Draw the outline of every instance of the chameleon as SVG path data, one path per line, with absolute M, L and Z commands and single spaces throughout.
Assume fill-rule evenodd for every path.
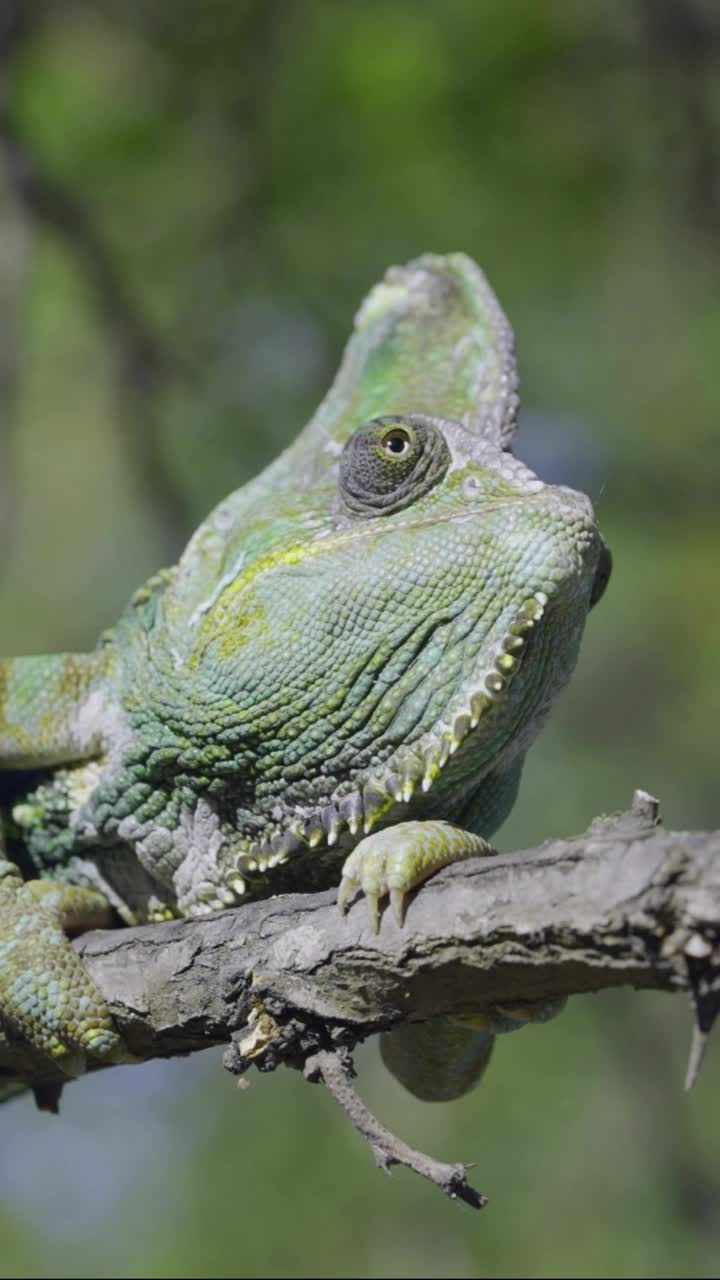
M 176 566 L 151 577 L 91 652 L 0 659 L 0 1025 L 44 1053 L 68 1080 L 98 1063 L 128 1060 L 128 1050 L 68 938 L 83 929 L 201 915 L 269 894 L 315 891 L 338 883 L 341 910 L 360 892 L 375 930 L 387 903 L 402 925 L 406 894 L 444 865 L 493 851 L 488 842 L 514 804 L 526 752 L 572 672 L 589 610 L 603 594 L 611 559 L 586 495 L 541 481 L 511 451 L 519 404 L 512 329 L 481 270 L 468 256 L 429 254 L 389 271 L 363 301 L 334 383 L 316 413 L 291 445 L 257 477 L 219 504 L 194 534 Z M 384 1037 L 385 1062 L 419 1097 L 454 1097 L 480 1075 L 496 1033 L 557 1012 L 548 1005 L 497 1010 L 460 1021 L 406 1024 Z

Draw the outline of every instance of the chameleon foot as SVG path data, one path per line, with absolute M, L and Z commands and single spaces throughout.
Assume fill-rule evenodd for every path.
M 131 1057 L 113 1026 L 111 1015 L 102 997 L 69 942 L 67 934 L 110 924 L 110 908 L 101 893 L 59 881 L 37 880 L 24 883 L 15 864 L 0 858 L 0 1019 L 46 1055 L 70 1078 L 84 1072 L 88 1055 L 109 1062 L 129 1061 Z
M 485 839 L 442 821 L 410 821 L 375 833 L 363 839 L 345 861 L 338 896 L 339 909 L 344 913 L 355 890 L 360 889 L 367 899 L 372 926 L 376 933 L 379 928 L 379 903 L 383 897 L 389 895 L 391 905 L 399 924 L 403 923 L 404 901 L 407 893 L 444 866 L 474 856 L 491 854 L 495 852 Z

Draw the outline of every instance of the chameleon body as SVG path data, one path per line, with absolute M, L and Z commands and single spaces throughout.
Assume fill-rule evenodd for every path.
M 426 257 L 389 272 L 362 305 L 336 381 L 314 417 L 287 451 L 253 481 L 221 503 L 194 535 L 177 566 L 149 580 L 93 653 L 0 660 L 0 792 L 6 843 L 0 869 L 0 1021 L 50 1054 L 69 1075 L 84 1069 L 88 1055 L 121 1059 L 124 1050 L 107 1011 L 65 938 L 65 931 L 107 922 L 113 912 L 128 923 L 213 911 L 257 895 L 320 888 L 339 881 L 343 908 L 357 887 L 365 892 L 374 925 L 386 894 L 401 919 L 405 892 L 445 863 L 490 850 L 486 842 L 513 805 L 525 752 L 574 666 L 588 611 L 604 587 L 610 562 L 586 496 L 543 483 L 509 452 L 518 406 L 511 330 L 481 271 L 460 254 Z M 470 1053 L 473 1075 L 487 1056 L 490 1031 L 535 1015 L 511 1010 L 444 1037 L 451 1065 Z M 386 1044 L 386 1060 L 405 1079 L 408 1043 L 430 1061 L 428 1028 Z

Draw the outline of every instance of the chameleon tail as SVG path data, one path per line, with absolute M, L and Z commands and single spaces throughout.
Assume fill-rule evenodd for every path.
M 496 1036 L 517 1030 L 531 1023 L 541 1023 L 556 1017 L 566 1005 L 565 997 L 527 1002 L 489 1006 L 486 1012 L 464 1017 L 441 1017 L 420 1023 L 404 1023 L 381 1037 L 381 1052 L 384 1063 L 400 1082 L 414 1095 L 424 1101 L 448 1101 L 462 1096 L 478 1083 L 488 1064 Z
M 10 1081 L 6 1083 L 0 1083 L 0 1105 L 12 1099 L 23 1095 L 29 1093 L 29 1087 L 18 1081 Z
M 90 653 L 0 659 L 0 769 L 41 768 L 84 760 L 98 754 L 101 748 L 100 722 L 103 702 L 102 685 L 110 660 L 110 650 L 100 650 Z
M 420 1023 L 406 1022 L 381 1036 L 381 1052 L 384 1063 L 400 1083 L 422 1101 L 450 1101 L 463 1095 L 478 1083 L 489 1061 L 495 1038 L 484 1018 L 462 1020 L 443 1016 Z

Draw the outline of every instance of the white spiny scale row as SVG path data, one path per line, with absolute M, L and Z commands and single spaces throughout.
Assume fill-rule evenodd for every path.
M 501 697 L 520 664 L 530 635 L 542 618 L 548 601 L 546 594 L 538 591 L 524 603 L 502 640 L 493 666 L 484 676 L 464 707 L 454 717 L 452 725 L 431 745 L 423 749 L 406 748 L 387 764 L 381 775 L 368 777 L 357 789 L 305 817 L 298 816 L 269 839 L 251 845 L 238 856 L 235 869 L 228 878 L 226 891 L 238 898 L 246 891 L 244 873 L 264 873 L 286 862 L 301 850 L 333 847 L 346 830 L 350 835 L 369 834 L 380 819 L 397 803 L 409 804 L 418 787 L 425 793 L 430 790 L 449 760 Z
M 421 784 L 423 792 L 428 792 L 447 762 L 502 696 L 510 680 L 518 670 L 529 635 L 542 618 L 547 602 L 547 596 L 542 592 L 538 592 L 525 602 L 502 641 L 493 666 L 485 675 L 478 688 L 470 696 L 468 705 L 455 715 L 451 729 L 446 730 L 435 747 L 426 753 L 425 768 Z M 407 789 L 403 789 L 403 800 L 407 794 Z

